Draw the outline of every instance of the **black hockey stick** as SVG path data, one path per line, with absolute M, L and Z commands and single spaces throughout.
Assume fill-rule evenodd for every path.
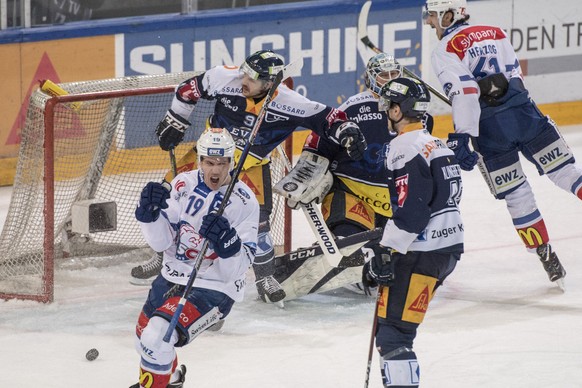
M 169 154 L 171 165 L 172 171 L 174 178 L 177 176 L 177 168 L 176 159 L 175 155 L 174 148 L 172 148 L 169 150 Z
M 372 361 L 373 357 L 374 343 L 377 326 L 377 318 L 379 303 L 380 299 L 382 295 L 383 286 L 378 286 L 377 296 L 376 297 L 374 313 L 373 322 L 370 339 L 368 357 L 367 363 L 367 367 L 365 379 L 364 388 L 368 388 Z
M 216 214 L 222 215 L 228 203 L 247 156 L 259 130 L 267 110 L 276 91 L 281 82 L 291 74 L 293 74 L 302 68 L 303 62 L 303 58 L 290 64 L 278 73 L 270 89 L 258 114 L 254 125 L 250 133 L 247 141 L 232 175 L 231 181 L 228 185 Z M 203 258 L 210 243 L 206 238 L 195 260 L 195 264 L 175 311 L 174 311 L 168 328 L 163 338 L 164 342 L 169 343 L 173 332 L 177 325 L 180 316 L 187 300 L 187 298 L 197 274 L 201 266 Z
M 384 52 L 379 48 L 369 39 L 367 31 L 367 21 L 369 12 L 372 2 L 371 0 L 367 0 L 363 5 L 360 12 L 358 20 L 357 33 L 359 39 L 363 43 L 368 47 L 378 54 Z M 430 85 L 425 82 L 418 76 L 407 68 L 402 66 L 403 71 L 406 76 L 410 77 L 422 82 L 426 85 L 430 92 L 441 100 L 451 106 L 451 103 L 447 96 L 442 93 Z M 396 64 L 398 62 L 395 60 Z

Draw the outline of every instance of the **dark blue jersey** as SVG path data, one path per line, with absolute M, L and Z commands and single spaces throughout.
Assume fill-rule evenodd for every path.
M 183 82 L 177 87 L 171 108 L 174 112 L 187 119 L 193 111 L 199 98 L 216 101 L 215 109 L 210 122 L 210 126 L 226 128 L 237 142 L 237 147 L 242 148 L 256 122 L 257 117 L 264 102 L 264 97 L 260 99 L 246 98 L 242 93 L 242 77 L 237 66 L 218 66 Z M 309 128 L 321 136 L 332 141 L 332 134 L 337 126 L 346 121 L 346 116 L 344 112 L 317 102 L 312 101 L 281 84 L 275 93 L 251 148 L 250 155 L 259 160 L 265 157 L 295 130 Z
M 394 249 L 401 253 L 412 251 L 463 252 L 464 228 L 459 209 L 462 190 L 461 170 L 452 152 L 443 141 L 431 135 L 425 129 L 418 129 L 421 123 L 410 125 L 405 132 L 396 137 L 390 144 L 386 157 L 386 164 L 389 176 L 389 188 L 393 196 L 393 218 L 387 222 L 380 244 Z
M 359 127 L 366 140 L 368 146 L 361 161 L 355 161 L 350 158 L 345 150 L 332 141 L 322 138 L 316 134 L 311 134 L 306 141 L 304 149 L 326 157 L 330 162 L 330 170 L 348 192 L 357 196 L 373 207 L 375 212 L 387 217 L 391 216 L 390 200 L 387 188 L 387 173 L 383 159 L 383 150 L 395 135 L 390 133 L 388 129 L 388 122 L 386 114 L 378 110 L 378 101 L 371 92 L 367 91 L 351 97 L 338 108 L 345 112 L 349 120 L 355 122 Z

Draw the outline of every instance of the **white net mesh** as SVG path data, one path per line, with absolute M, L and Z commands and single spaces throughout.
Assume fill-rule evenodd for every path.
M 45 136 L 45 107 L 50 97 L 38 89 L 31 97 L 25 125 L 21 135 L 21 145 L 10 207 L 0 239 L 0 297 L 14 297 L 48 301 L 52 300 L 53 286 L 53 269 L 66 257 L 101 256 L 107 258 L 98 265 L 104 265 L 109 257 L 136 250 L 143 250 L 146 246 L 134 216 L 135 205 L 143 186 L 150 181 L 160 181 L 171 167 L 168 154 L 159 148 L 154 130 L 170 105 L 174 86 L 196 73 L 177 73 L 162 75 L 129 77 L 114 79 L 60 84 L 69 94 L 78 96 L 78 102 L 55 104 L 53 119 L 54 157 L 54 179 L 50 180 L 55 189 L 50 197 L 51 183 L 45 188 L 45 165 L 51 162 L 51 153 L 45 151 L 45 142 L 51 138 Z M 91 214 L 91 223 L 98 226 L 116 224 L 116 230 L 82 234 L 72 232 L 71 215 L 73 204 L 87 200 L 103 203 L 113 203 L 117 210 L 117 220 L 112 220 L 97 207 Z M 184 142 L 176 148 L 177 160 L 185 154 L 204 128 L 205 119 L 213 112 L 214 102 L 200 100 L 191 118 L 193 130 L 188 131 Z M 272 218 L 272 233 L 276 245 L 283 246 L 285 239 L 285 216 L 283 200 L 275 196 Z M 276 153 L 272 165 L 273 182 L 277 182 L 284 174 L 284 163 Z M 54 234 L 46 222 L 54 213 Z M 116 97 L 106 96 L 109 91 Z

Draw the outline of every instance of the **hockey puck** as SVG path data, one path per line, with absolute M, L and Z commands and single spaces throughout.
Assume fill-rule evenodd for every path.
M 93 348 L 86 353 L 86 359 L 90 361 L 94 361 L 99 355 L 99 353 L 97 349 Z

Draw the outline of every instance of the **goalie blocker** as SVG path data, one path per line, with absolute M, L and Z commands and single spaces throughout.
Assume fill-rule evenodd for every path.
M 316 245 L 307 248 L 303 248 L 275 257 L 276 270 L 274 277 L 280 283 L 286 294 L 285 300 L 289 300 L 299 298 L 308 294 L 324 292 L 342 287 L 346 285 L 361 281 L 362 271 L 366 255 L 361 248 L 370 242 L 373 244 L 379 242 L 382 235 L 382 228 L 377 228 L 372 230 L 358 233 L 348 237 L 334 240 L 343 256 L 337 267 L 331 266 L 326 259 L 320 246 Z

